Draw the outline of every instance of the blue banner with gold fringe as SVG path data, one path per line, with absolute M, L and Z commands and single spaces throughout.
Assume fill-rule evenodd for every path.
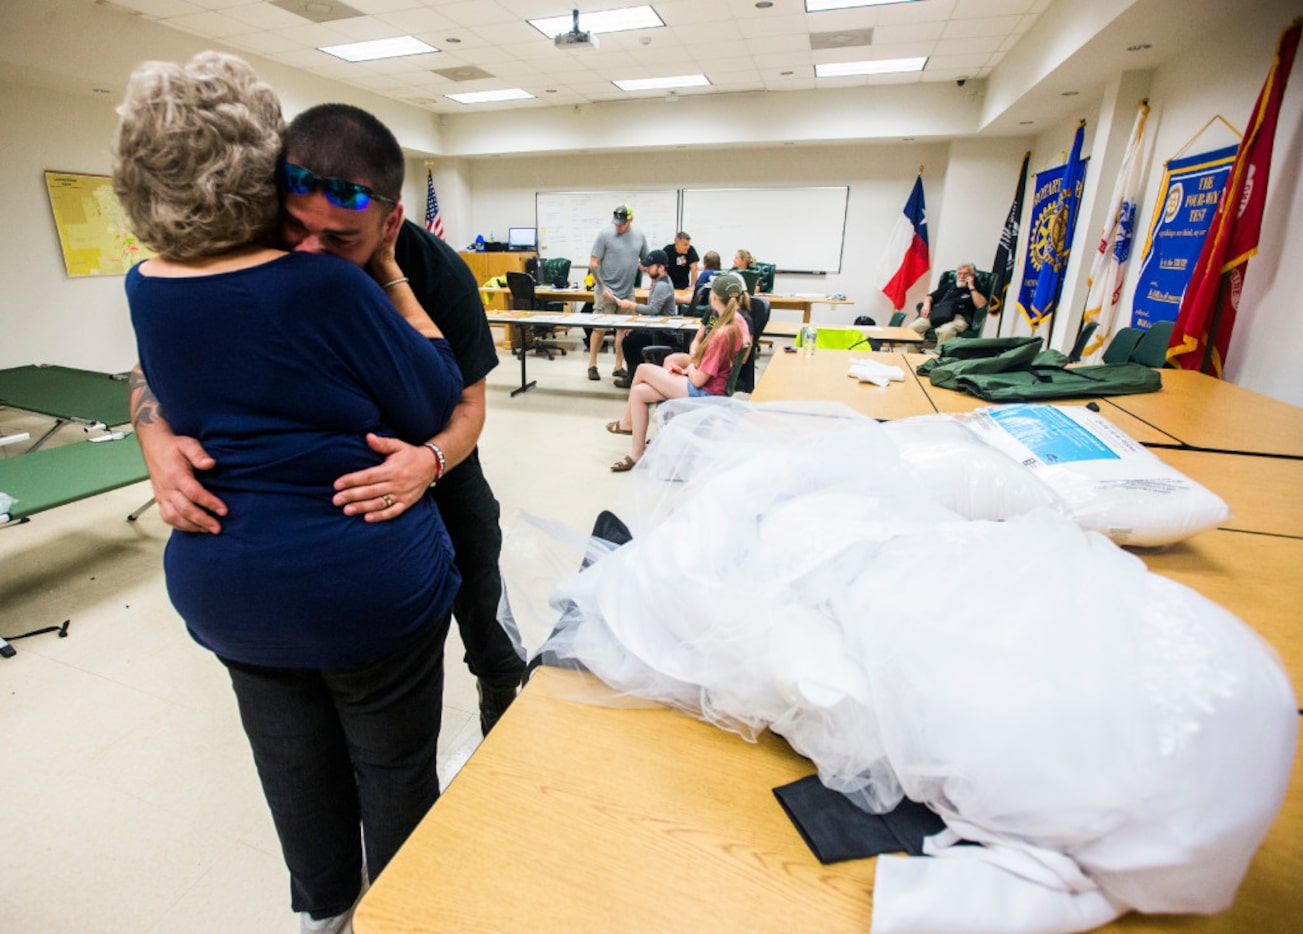
M 1145 243 L 1132 308 L 1132 326 L 1148 328 L 1158 321 L 1175 321 L 1193 269 L 1205 240 L 1222 191 L 1238 150 L 1236 145 L 1214 151 L 1173 160 L 1167 164 L 1154 214 Z

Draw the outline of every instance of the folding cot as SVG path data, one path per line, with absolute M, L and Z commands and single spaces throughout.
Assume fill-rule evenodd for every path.
M 129 422 L 129 391 L 126 374 L 113 374 L 53 365 L 27 365 L 0 370 L 0 405 L 51 417 L 56 423 L 27 449 L 33 453 L 57 431 L 67 423 L 80 424 L 88 428 L 104 428 Z
M 110 437 L 100 441 L 84 441 L 0 460 L 0 519 L 0 525 L 24 523 L 34 514 L 147 479 L 148 475 L 136 436 L 132 434 L 120 438 Z M 134 520 L 154 500 L 151 500 L 127 518 Z M 12 499 L 7 508 L 2 504 Z

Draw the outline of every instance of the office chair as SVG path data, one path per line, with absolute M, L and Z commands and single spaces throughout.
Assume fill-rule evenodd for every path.
M 759 354 L 761 336 L 770 319 L 770 307 L 767 299 L 754 295 L 749 298 L 750 312 L 742 312 L 747 318 L 751 334 L 751 349 L 736 381 L 738 390 L 749 393 L 755 388 L 755 370 L 756 358 Z
M 974 317 L 967 329 L 956 336 L 955 339 L 972 339 L 981 337 L 990 306 L 989 297 L 993 289 L 994 273 L 974 269 L 975 283 L 979 291 L 988 298 L 987 305 L 980 309 L 974 309 Z M 956 270 L 948 270 L 941 275 L 936 288 L 947 290 L 956 284 Z M 929 329 L 924 336 L 926 341 L 936 343 L 935 329 Z M 922 301 L 916 303 L 916 312 L 922 313 Z
M 530 326 L 526 324 L 516 325 L 520 337 L 519 346 L 513 347 L 513 353 L 519 357 L 531 351 L 550 360 L 554 359 L 556 353 L 566 355 L 566 349 L 554 343 L 549 343 L 539 340 L 540 336 L 545 337 L 554 335 L 554 329 L 551 325 Z M 511 293 L 513 309 L 530 311 L 543 310 L 535 297 L 535 283 L 533 278 L 525 273 L 508 271 L 506 275 L 508 287 Z
M 906 316 L 906 312 L 902 311 L 897 311 L 892 314 L 888 326 L 893 327 L 897 327 L 902 325 Z
M 1161 368 L 1167 365 L 1166 353 L 1174 325 L 1173 321 L 1154 321 L 1150 328 L 1143 332 L 1130 356 L 1130 360 L 1154 368 Z
M 1080 362 L 1085 347 L 1099 326 L 1099 321 L 1090 321 L 1083 324 L 1071 350 L 1068 357 L 1068 362 L 1073 363 Z
M 761 275 L 760 271 L 754 267 L 740 270 L 733 270 L 742 276 L 747 286 L 748 293 L 753 295 L 757 292 Z
M 774 288 L 774 284 L 776 272 L 776 264 L 772 263 L 766 263 L 757 261 L 752 268 L 756 269 L 759 273 L 758 282 L 758 291 L 761 293 L 772 293 Z
M 1144 334 L 1143 330 L 1133 327 L 1126 327 L 1121 329 L 1115 334 L 1103 353 L 1102 359 L 1105 364 L 1122 363 L 1131 362 L 1133 353 Z

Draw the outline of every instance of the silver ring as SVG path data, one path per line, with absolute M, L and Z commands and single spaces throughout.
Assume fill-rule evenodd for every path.
M 393 505 L 393 500 L 390 494 L 387 493 L 382 495 L 382 498 L 385 504 L 386 508 L 391 508 Z

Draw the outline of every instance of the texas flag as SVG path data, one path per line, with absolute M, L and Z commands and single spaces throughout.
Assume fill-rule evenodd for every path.
M 902 215 L 898 217 L 883 253 L 883 269 L 889 269 L 898 262 L 894 273 L 881 291 L 891 300 L 894 309 L 900 310 L 904 306 L 908 289 L 930 269 L 929 248 L 925 214 L 925 202 L 921 173 L 916 179 L 913 189 Z

